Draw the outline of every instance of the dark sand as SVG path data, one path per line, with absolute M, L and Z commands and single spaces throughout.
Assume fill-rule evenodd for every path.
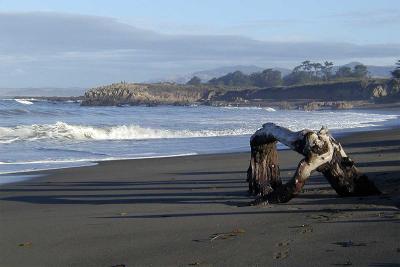
M 254 207 L 245 205 L 251 200 L 246 194 L 245 171 L 248 167 L 249 153 L 242 153 L 169 158 L 104 162 L 96 166 L 66 169 L 42 172 L 47 176 L 17 183 L 0 186 L 0 266 L 124 266 L 220 266 L 400 266 L 400 211 L 392 204 L 400 178 L 400 129 L 366 133 L 358 133 L 341 139 L 345 149 L 358 163 L 362 171 L 374 177 L 391 195 L 356 198 L 342 198 L 336 195 L 323 178 L 317 174 L 310 178 L 304 193 L 287 204 Z M 292 176 L 300 156 L 290 151 L 284 151 L 279 153 L 283 177 Z

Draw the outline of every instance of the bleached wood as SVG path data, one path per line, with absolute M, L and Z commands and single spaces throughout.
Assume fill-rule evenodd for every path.
M 254 203 L 267 202 L 279 203 L 288 201 L 295 196 L 300 193 L 306 181 L 315 170 L 319 171 L 323 173 L 337 193 L 343 196 L 359 195 L 378 194 L 379 191 L 369 179 L 358 171 L 353 162 L 347 155 L 340 144 L 329 133 L 328 129 L 323 127 L 317 132 L 306 129 L 301 131 L 295 132 L 283 127 L 271 123 L 267 123 L 260 129 L 255 132 L 250 139 L 251 151 L 251 159 L 247 177 L 249 184 L 249 193 L 258 196 Z M 288 183 L 282 185 L 280 181 L 278 159 L 276 153 L 276 144 L 277 140 L 293 150 L 305 156 L 299 163 L 295 175 Z

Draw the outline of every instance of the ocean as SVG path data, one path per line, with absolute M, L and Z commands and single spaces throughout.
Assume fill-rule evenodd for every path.
M 357 110 L 345 111 L 314 111 L 310 112 L 295 110 L 276 110 L 272 108 L 250 107 L 173 106 L 158 106 L 154 107 L 138 106 L 114 107 L 86 107 L 74 102 L 52 102 L 33 98 L 31 99 L 0 99 L 0 174 L 88 165 L 97 161 L 199 154 L 249 151 L 249 138 L 263 123 L 273 122 L 294 130 L 300 130 L 304 128 L 318 129 L 324 124 L 335 134 L 342 134 L 350 131 L 371 130 L 389 127 L 399 123 L 400 112 L 396 111 Z

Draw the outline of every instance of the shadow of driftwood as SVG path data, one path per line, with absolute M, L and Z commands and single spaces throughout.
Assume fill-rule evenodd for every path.
M 400 144 L 400 140 L 379 140 L 381 141 L 377 141 L 359 142 L 354 142 L 344 143 L 344 147 L 347 148 L 353 148 L 372 147 L 391 146 L 399 146 Z
M 398 153 L 400 152 L 400 148 L 392 148 L 388 149 L 379 149 L 375 150 L 359 151 L 349 153 L 350 155 L 365 154 L 373 154 L 390 153 Z
M 246 206 L 251 200 L 247 194 L 247 185 L 244 178 L 228 179 L 196 179 L 192 180 L 186 179 L 181 180 L 173 179 L 161 181 L 111 182 L 96 181 L 88 182 L 78 182 L 26 183 L 23 185 L 0 189 L 4 192 L 14 192 L 16 195 L 1 198 L 2 201 L 16 201 L 40 204 L 90 204 L 94 205 L 109 204 L 152 204 L 156 203 L 165 204 L 210 204 L 214 203 L 223 204 L 231 206 Z M 381 197 L 345 198 L 338 197 L 330 188 L 323 176 L 316 176 L 309 184 L 304 194 L 300 194 L 296 200 L 288 203 L 293 206 L 304 205 L 331 205 L 358 204 L 356 203 L 385 205 L 386 201 L 382 201 Z M 66 192 L 63 194 L 56 194 L 59 192 Z M 20 192 L 24 194 L 18 194 Z
M 167 174 L 172 175 L 186 175 L 190 176 L 195 175 L 215 175 L 232 174 L 244 174 L 247 172 L 242 170 L 240 171 L 206 171 L 188 172 L 171 173 L 167 173 Z
M 154 190 L 163 191 L 202 190 L 228 189 L 243 188 L 245 180 L 240 181 L 229 181 L 222 181 L 224 182 L 212 181 L 208 182 L 202 181 L 198 182 L 198 180 L 190 182 L 189 181 L 185 182 L 179 181 L 178 183 L 170 182 L 152 182 L 148 183 L 142 182 L 86 182 L 88 183 L 75 182 L 71 183 L 67 182 L 53 182 L 45 184 L 24 184 L 22 187 L 17 185 L 17 188 L 4 188 L 0 189 L 0 192 L 80 192 L 111 191 L 150 191 Z
M 369 266 L 374 267 L 399 267 L 400 265 L 400 261 L 397 263 L 374 263 L 369 265 Z
M 169 204 L 209 204 L 214 203 L 238 206 L 246 205 L 251 199 L 247 194 L 247 184 L 245 180 L 246 172 L 242 170 L 235 170 L 231 171 L 203 171 L 170 173 L 172 178 L 161 180 L 121 181 L 94 181 L 76 182 L 72 181 L 56 182 L 26 182 L 20 185 L 6 186 L 1 188 L 0 192 L 16 193 L 12 196 L 2 197 L 2 201 L 16 201 L 40 204 L 135 204 L 160 203 Z M 290 205 L 337 205 L 363 203 L 386 205 L 377 197 L 365 198 L 342 198 L 330 191 L 329 185 L 324 177 L 320 175 L 315 175 L 310 178 L 305 189 L 306 193 L 299 195 L 296 201 L 291 201 Z M 389 161 L 358 163 L 363 167 L 396 166 L 400 165 L 400 161 L 393 160 Z M 387 172 L 383 174 L 391 177 L 400 176 L 400 172 Z M 285 182 L 291 178 L 291 173 L 287 173 L 283 170 L 281 171 L 287 175 L 281 178 Z M 370 173 L 377 176 L 384 173 Z M 291 172 L 295 169 L 286 169 Z M 21 192 L 27 194 L 17 194 Z
M 356 166 L 359 167 L 379 167 L 396 166 L 400 166 L 400 160 L 393 160 L 391 161 L 383 161 L 365 162 L 360 162 L 356 163 Z
M 39 204 L 91 204 L 95 205 L 104 204 L 148 204 L 153 203 L 176 204 L 183 203 L 198 204 L 223 203 L 230 205 L 234 202 L 237 203 L 241 199 L 244 201 L 248 201 L 247 193 L 242 191 L 233 191 L 213 192 L 209 190 L 206 192 L 183 192 L 165 193 L 155 192 L 135 194 L 125 194 L 121 193 L 107 194 L 71 194 L 57 195 L 53 194 L 43 195 L 35 195 L 13 196 L 2 198 L 3 201 L 18 201 Z

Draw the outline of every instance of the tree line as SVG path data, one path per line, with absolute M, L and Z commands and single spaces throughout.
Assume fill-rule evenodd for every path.
M 334 71 L 334 66 L 333 62 L 326 61 L 321 63 L 307 60 L 302 62 L 301 64 L 293 68 L 292 72 L 285 76 L 284 77 L 280 71 L 272 69 L 266 69 L 261 72 L 252 73 L 248 75 L 238 71 L 232 72 L 220 77 L 209 80 L 206 84 L 214 85 L 235 86 L 245 86 L 268 87 L 287 85 L 295 85 L 333 81 L 338 81 L 350 78 L 360 79 L 367 78 L 369 74 L 366 66 L 362 64 L 356 65 L 352 68 L 348 66 L 341 66 Z M 194 76 L 186 83 L 190 85 L 198 85 L 202 83 L 201 78 Z M 398 66 L 392 73 L 393 78 L 400 78 L 400 60 L 395 64 Z
M 396 67 L 397 65 L 396 69 L 391 72 L 393 78 L 396 79 L 400 79 L 400 61 L 399 59 L 396 63 Z

